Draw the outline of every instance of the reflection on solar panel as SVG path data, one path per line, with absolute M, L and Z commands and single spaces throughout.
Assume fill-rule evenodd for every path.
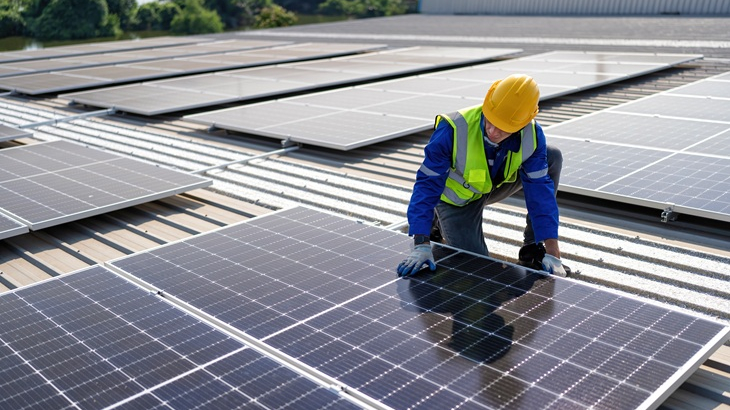
M 553 52 L 533 56 L 354 87 L 324 93 L 308 95 L 189 116 L 185 119 L 224 129 L 343 150 L 353 149 L 411 133 L 428 130 L 432 127 L 435 115 L 482 103 L 488 87 L 492 82 L 517 72 L 528 74 L 534 77 L 540 86 L 542 100 L 652 72 L 701 57 L 697 55 L 587 52 Z M 313 116 L 308 114 L 313 107 L 319 110 L 319 114 Z M 273 120 L 262 123 L 258 119 L 262 117 Z M 354 101 L 344 106 L 341 101 Z
M 225 40 L 219 41 L 169 47 L 169 46 L 127 51 L 69 57 L 63 57 L 39 60 L 24 61 L 0 65 L 0 77 L 6 77 L 44 72 L 65 70 L 123 63 L 129 63 L 178 57 L 189 57 L 209 54 L 229 52 L 256 48 L 287 44 L 286 42 Z
M 0 141 L 6 141 L 28 137 L 32 137 L 32 132 L 27 131 L 18 129 L 8 126 L 0 124 Z
M 132 85 L 71 94 L 60 96 L 78 103 L 110 108 L 149 116 L 224 103 L 239 101 L 360 81 L 484 60 L 521 51 L 516 49 L 452 48 L 447 47 L 413 47 L 332 59 L 223 72 Z
M 353 409 L 358 407 L 340 396 L 250 348 L 237 340 L 102 268 L 97 266 L 18 290 L 0 295 L 0 305 L 4 322 L 0 332 L 0 407 L 5 409 L 116 408 L 263 408 L 320 408 Z
M 730 78 L 726 75 L 703 80 L 551 127 L 546 129 L 550 142 L 561 148 L 566 159 L 561 179 L 561 190 L 616 200 L 664 210 L 671 207 L 673 211 L 721 220 L 730 221 L 730 114 Z
M 272 47 L 264 49 L 247 50 L 209 55 L 171 58 L 110 66 L 83 68 L 63 71 L 11 77 L 0 80 L 0 88 L 32 95 L 72 90 L 76 89 L 110 85 L 126 82 L 172 77 L 181 75 L 271 64 L 315 58 L 321 58 L 360 52 L 384 47 L 382 45 L 364 44 L 336 44 L 324 43 L 318 44 L 307 43 Z M 270 45 L 283 44 L 280 42 L 270 42 Z
M 151 289 L 181 300 L 240 331 L 242 336 L 256 339 L 334 379 L 350 392 L 358 392 L 392 408 L 521 408 L 584 409 L 651 408 L 668 396 L 701 362 L 730 337 L 730 329 L 718 323 L 655 304 L 612 293 L 567 279 L 550 277 L 534 271 L 439 246 L 434 247 L 439 269 L 407 280 L 397 279 L 394 270 L 410 240 L 404 235 L 299 206 L 111 262 L 110 267 L 138 279 Z
M 1 213 L 0 214 L 0 240 L 14 236 L 23 234 L 28 232 L 28 227 L 16 221 Z
M 25 223 L 34 230 L 162 198 L 193 189 L 208 186 L 213 182 L 208 179 L 160 167 L 64 141 L 55 141 L 0 150 L 0 161 L 3 165 L 0 171 L 0 208 L 16 219 Z
M 17 61 L 21 61 L 59 57 L 64 57 L 93 54 L 106 53 L 118 51 L 145 49 L 147 48 L 160 47 L 199 43 L 206 41 L 212 41 L 212 38 L 198 37 L 170 37 L 165 36 L 151 38 L 132 40 L 103 42 L 99 42 L 66 46 L 37 49 L 2 52 L 0 54 L 0 63 L 5 63 Z

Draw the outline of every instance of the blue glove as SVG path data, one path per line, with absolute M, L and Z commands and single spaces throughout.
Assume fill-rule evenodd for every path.
M 415 246 L 409 256 L 398 265 L 397 270 L 399 276 L 408 276 L 413 275 L 416 273 L 427 263 L 431 271 L 435 270 L 436 266 L 430 244 L 421 244 Z
M 542 265 L 543 269 L 551 274 L 562 277 L 566 277 L 567 275 L 566 271 L 564 268 L 560 259 L 554 256 L 546 253 L 542 260 Z

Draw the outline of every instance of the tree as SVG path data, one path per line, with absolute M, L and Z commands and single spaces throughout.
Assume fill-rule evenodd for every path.
M 320 13 L 328 15 L 345 15 L 357 17 L 369 17 L 388 16 L 406 13 L 408 8 L 403 0 L 366 0 L 362 1 L 358 0 L 327 0 L 319 5 L 318 10 Z
M 25 22 L 19 12 L 15 10 L 0 10 L 0 37 L 19 36 L 23 34 L 25 30 Z
M 115 36 L 120 34 L 118 19 L 109 15 L 106 0 L 51 0 L 38 19 L 34 21 L 32 31 L 36 37 L 43 40 L 48 39 L 58 40 L 79 39 L 107 36 Z
M 136 0 L 106 0 L 109 14 L 118 16 L 121 29 L 127 29 L 131 28 L 137 7 Z
M 173 2 L 163 2 L 158 10 L 159 10 L 160 22 L 160 30 L 170 30 L 173 19 L 177 16 L 182 12 L 182 8 L 177 4 Z
M 156 2 L 150 2 L 141 5 L 137 11 L 134 27 L 139 30 L 161 30 L 160 4 Z
M 185 34 L 198 34 L 215 32 L 219 32 L 223 31 L 224 26 L 218 14 L 214 11 L 204 8 L 199 0 L 186 0 L 185 5 L 181 13 L 172 20 L 170 28 L 174 33 Z
M 270 7 L 263 8 L 260 13 L 256 16 L 254 26 L 256 28 L 268 28 L 289 26 L 295 24 L 297 20 L 297 18 L 295 14 L 278 5 L 274 5 Z

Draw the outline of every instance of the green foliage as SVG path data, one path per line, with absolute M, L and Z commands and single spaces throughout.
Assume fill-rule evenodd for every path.
M 131 28 L 137 7 L 136 0 L 106 0 L 109 14 L 118 16 L 119 24 L 122 29 L 127 29 Z
M 140 6 L 137 11 L 135 21 L 134 28 L 140 30 L 160 30 L 161 26 L 160 7 L 159 3 L 153 2 L 149 2 Z
M 169 30 L 172 21 L 176 16 L 180 14 L 182 10 L 179 5 L 173 2 L 164 2 L 156 1 L 146 3 L 140 6 L 136 14 L 134 28 L 140 30 Z
M 182 12 L 172 19 L 170 28 L 174 33 L 183 34 L 197 34 L 217 32 L 223 31 L 224 26 L 218 14 L 214 11 L 204 8 L 199 0 L 186 0 Z
M 318 10 L 321 13 L 327 15 L 346 15 L 356 17 L 369 17 L 388 16 L 406 13 L 408 7 L 403 0 L 327 0 L 319 5 Z
M 182 8 L 177 4 L 173 2 L 163 2 L 158 10 L 160 18 L 160 30 L 170 30 L 172 21 L 176 17 L 182 12 Z
M 7 10 L 0 9 L 0 37 L 19 36 L 23 34 L 25 30 L 25 21 L 17 10 Z
M 277 5 L 273 5 L 272 7 L 267 7 L 262 9 L 255 19 L 254 26 L 256 28 L 264 28 L 283 27 L 292 25 L 296 23 L 297 19 L 296 15 L 292 12 L 288 11 L 281 6 Z
M 119 18 L 109 17 L 107 5 L 105 0 L 51 0 L 38 19 L 34 21 L 32 31 L 36 37 L 42 40 L 50 39 L 57 40 L 82 39 L 106 36 L 115 36 L 120 33 Z

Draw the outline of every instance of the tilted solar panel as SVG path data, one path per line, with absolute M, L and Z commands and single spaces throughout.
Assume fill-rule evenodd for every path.
M 104 107 L 113 107 L 118 110 L 149 116 L 236 101 L 242 101 L 368 80 L 485 60 L 518 52 L 519 49 L 460 48 L 452 47 L 410 47 L 329 59 L 229 71 L 157 81 L 112 88 L 67 94 L 60 96 L 73 102 Z M 159 93 L 174 93 L 175 96 L 154 104 L 148 102 Z M 274 53 L 277 49 L 266 49 L 247 54 L 264 56 L 268 53 Z M 307 49 L 281 48 L 279 52 L 287 51 L 302 55 Z M 176 60 L 170 64 L 177 69 L 182 63 Z M 204 102 L 196 103 L 197 99 Z
M 721 220 L 730 221 L 730 176 L 730 83 L 726 74 L 693 83 L 550 127 L 545 130 L 550 142 L 561 148 L 566 159 L 561 181 L 562 190 L 655 208 Z
M 8 141 L 21 138 L 30 137 L 32 136 L 32 132 L 0 124 L 0 141 Z
M 408 134 L 430 129 L 437 114 L 481 104 L 491 83 L 515 73 L 530 74 L 539 84 L 541 101 L 659 70 L 701 57 L 697 55 L 583 52 L 552 52 L 537 55 L 398 79 L 321 93 L 293 97 L 251 105 L 186 116 L 189 120 L 223 129 L 243 132 L 295 142 L 343 150 L 349 150 Z M 338 102 L 349 99 L 354 100 L 362 94 L 362 90 L 378 91 L 384 98 L 384 102 L 365 101 L 360 105 L 337 106 Z M 329 113 L 316 117 L 293 115 L 288 110 L 297 105 L 310 105 L 329 108 Z M 261 123 L 247 113 L 250 109 L 269 117 L 278 115 L 279 124 Z M 341 133 L 339 125 L 350 122 L 359 129 L 354 133 Z M 407 130 L 403 130 L 403 123 L 409 121 L 415 124 Z M 368 127 L 378 126 L 378 132 L 368 132 Z M 312 128 L 320 127 L 313 135 Z
M 0 333 L 0 408 L 15 409 L 79 408 L 84 409 L 119 408 L 161 408 L 184 409 L 203 407 L 214 408 L 319 408 L 354 409 L 359 407 L 336 393 L 295 372 L 228 335 L 99 266 L 84 270 L 0 295 L 0 305 L 4 318 Z
M 162 294 L 180 301 L 239 331 L 242 337 L 255 339 L 298 361 L 300 367 L 318 370 L 352 393 L 358 393 L 392 408 L 592 408 L 596 409 L 651 408 L 669 395 L 705 358 L 730 337 L 730 327 L 661 305 L 456 250 L 436 245 L 437 270 L 408 279 L 397 279 L 394 270 L 410 240 L 404 235 L 316 210 L 299 207 L 279 212 L 110 262 L 110 267 Z
M 4 165 L 0 171 L 0 208 L 18 220 L 27 224 L 30 229 L 35 230 L 125 207 L 151 201 L 212 184 L 210 179 L 168 169 L 65 141 L 59 141 L 9 148 L 0 150 L 0 162 Z

